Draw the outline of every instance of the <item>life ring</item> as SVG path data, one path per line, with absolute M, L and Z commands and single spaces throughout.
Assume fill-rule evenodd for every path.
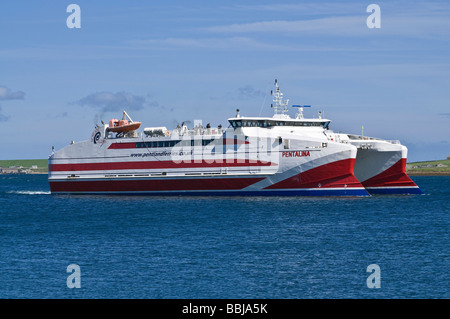
M 168 138 L 170 135 L 170 131 L 166 131 L 165 134 Z
M 94 136 L 93 140 L 94 144 L 96 144 L 100 141 L 101 135 L 100 131 L 99 133 L 98 131 Z

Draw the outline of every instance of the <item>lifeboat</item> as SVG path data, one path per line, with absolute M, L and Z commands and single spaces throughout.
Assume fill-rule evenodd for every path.
M 126 120 L 123 120 L 111 119 L 109 123 L 109 128 L 107 129 L 111 132 L 121 133 L 122 132 L 127 132 L 136 130 L 140 127 L 141 123 L 142 122 L 130 122 Z
M 117 133 L 121 133 L 128 132 L 136 130 L 140 127 L 141 123 L 142 122 L 134 122 L 124 110 L 123 112 L 123 118 L 122 120 L 114 119 L 110 119 L 109 124 L 108 131 Z

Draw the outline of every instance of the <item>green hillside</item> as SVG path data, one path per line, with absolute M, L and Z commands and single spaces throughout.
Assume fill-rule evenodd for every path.
M 38 173 L 47 173 L 48 171 L 48 160 L 46 159 L 27 159 L 25 160 L 0 160 L 0 167 L 5 168 L 22 166 L 24 170 L 25 169 L 30 169 L 34 166 L 38 166 L 37 167 L 36 169 L 32 169 L 33 172 Z
M 446 175 L 450 174 L 450 159 L 443 159 L 445 160 L 428 161 L 408 163 L 406 167 L 407 173 L 412 175 L 417 174 L 423 175 L 430 174 L 441 174 Z

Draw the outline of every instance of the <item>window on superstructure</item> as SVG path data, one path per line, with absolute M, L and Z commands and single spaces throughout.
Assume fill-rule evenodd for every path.
M 213 140 L 212 139 L 210 140 L 202 140 L 202 146 L 206 146 L 210 144 Z

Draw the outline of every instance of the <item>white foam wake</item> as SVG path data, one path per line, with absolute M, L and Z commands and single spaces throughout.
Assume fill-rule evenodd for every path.
M 10 191 L 7 193 L 13 194 L 30 195 L 47 195 L 52 193 L 49 191 Z

